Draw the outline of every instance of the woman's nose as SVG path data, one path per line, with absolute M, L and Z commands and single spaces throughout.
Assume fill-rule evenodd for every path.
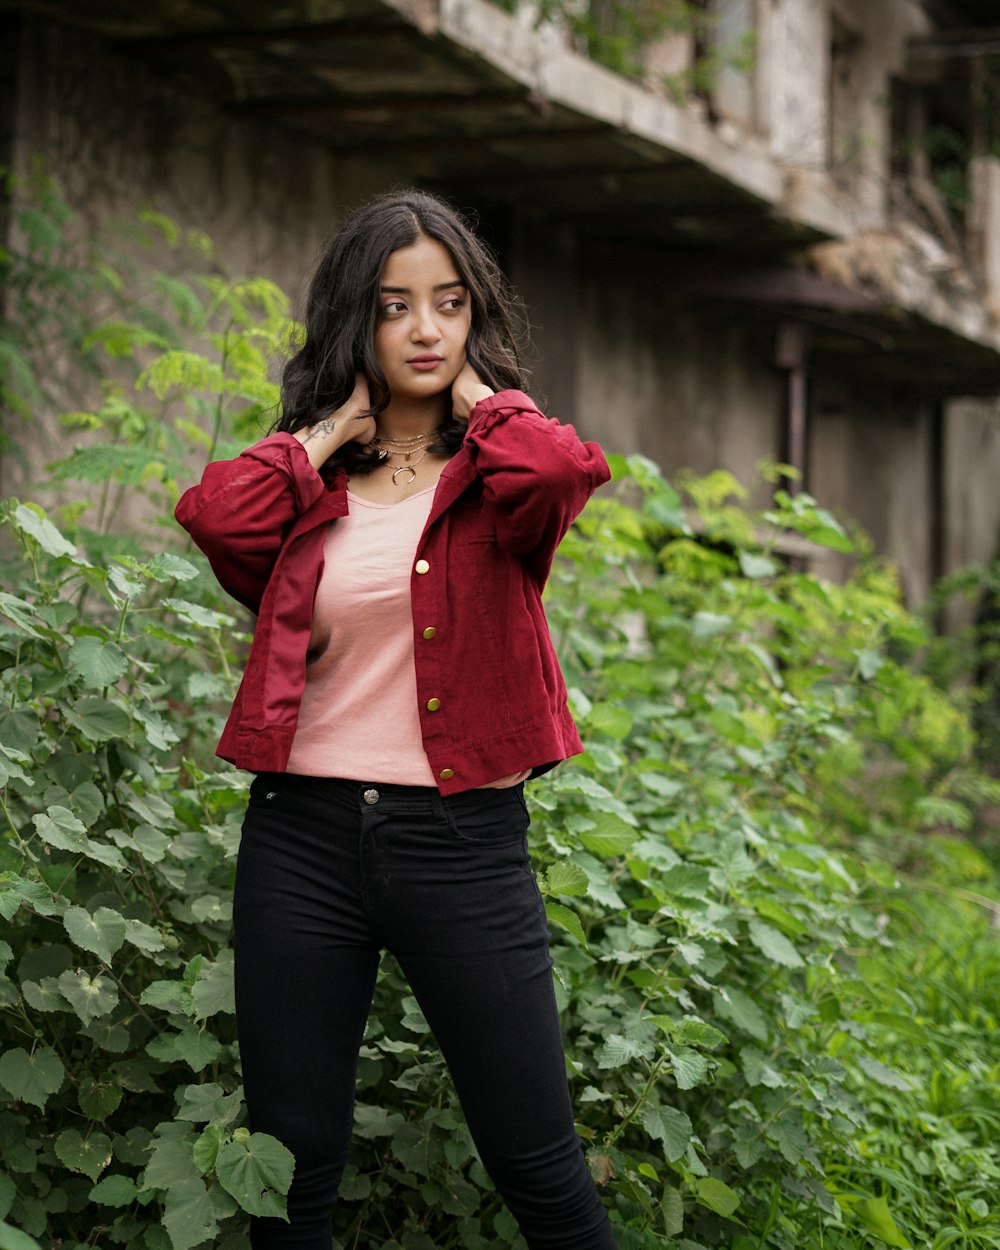
M 427 309 L 418 312 L 415 318 L 412 333 L 415 339 L 422 342 L 437 342 L 441 336 L 437 321 L 431 309 Z

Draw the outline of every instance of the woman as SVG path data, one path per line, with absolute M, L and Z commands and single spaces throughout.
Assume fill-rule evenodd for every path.
M 232 461 L 212 464 L 178 505 L 177 517 L 207 554 L 223 587 L 259 615 L 246 672 L 219 747 L 221 756 L 255 773 L 238 861 L 234 910 L 238 1034 L 251 1124 L 285 1142 L 297 1160 L 288 1206 L 290 1221 L 252 1220 L 254 1250 L 291 1246 L 329 1250 L 331 1216 L 351 1137 L 355 1066 L 383 947 L 395 955 L 442 1049 L 483 1162 L 531 1247 L 602 1250 L 616 1245 L 574 1131 L 552 983 L 544 909 L 527 857 L 523 782 L 581 749 L 539 601 L 555 548 L 589 496 L 610 475 L 600 449 L 539 412 L 522 390 L 514 305 L 496 263 L 453 210 L 434 196 L 410 192 L 382 197 L 358 212 L 332 240 L 309 289 L 305 345 L 285 368 L 279 429 Z

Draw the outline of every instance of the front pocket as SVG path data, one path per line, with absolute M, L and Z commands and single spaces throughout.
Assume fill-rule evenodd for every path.
M 446 797 L 442 800 L 450 831 L 460 840 L 473 844 L 498 846 L 524 843 L 530 822 L 522 793 L 522 785 L 502 790 L 473 790 Z

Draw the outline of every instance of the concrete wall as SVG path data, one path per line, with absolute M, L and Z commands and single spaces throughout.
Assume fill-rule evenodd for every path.
M 87 228 L 154 206 L 184 226 L 203 230 L 216 242 L 227 273 L 267 275 L 297 298 L 340 209 L 407 177 L 405 167 L 339 161 L 326 148 L 277 127 L 224 114 L 192 94 L 191 85 L 170 81 L 57 23 L 25 19 L 21 32 L 12 167 L 21 174 L 40 156 Z M 51 423 L 38 420 L 26 440 L 27 465 L 17 456 L 5 457 L 0 465 L 0 490 L 4 495 L 27 491 L 31 482 L 44 478 L 43 464 L 65 452 L 65 435 Z
M 266 274 L 297 295 L 339 211 L 410 177 L 404 159 L 340 161 L 323 147 L 254 119 L 240 119 L 211 110 L 187 85 L 165 80 L 54 24 L 27 22 L 19 63 L 15 165 L 23 168 L 39 154 L 58 175 L 69 198 L 94 224 L 149 204 L 214 237 L 230 271 Z M 724 466 L 749 484 L 758 459 L 780 457 L 784 379 L 774 367 L 773 329 L 750 309 L 725 314 L 679 300 L 667 282 L 656 283 L 629 264 L 595 266 L 572 226 L 548 227 L 525 208 L 504 222 L 506 262 L 531 311 L 538 357 L 535 385 L 551 412 L 614 451 L 640 451 L 661 463 L 669 476 L 686 466 L 703 473 Z M 825 377 L 820 363 L 811 378 L 810 489 L 825 504 L 865 525 L 882 551 L 898 562 L 908 594 L 917 602 L 929 589 L 931 558 L 931 416 L 925 404 L 878 388 Z M 947 567 L 991 558 L 1000 522 L 995 477 L 981 468 L 1000 459 L 1000 417 L 980 405 L 952 405 L 947 424 Z M 801 0 L 775 0 L 772 18 L 786 23 L 774 49 L 804 76 L 780 95 L 785 119 L 776 135 L 791 159 L 818 158 L 823 119 L 815 110 L 817 66 L 803 59 L 821 6 Z M 33 474 L 64 445 L 60 430 L 34 428 L 29 440 Z M 24 476 L 13 458 L 4 467 L 3 492 L 24 491 Z M 823 568 L 835 574 L 840 566 L 833 558 Z
M 952 402 L 946 406 L 943 446 L 944 492 L 948 524 L 945 536 L 945 572 L 951 573 L 972 564 L 987 565 L 1000 556 L 1000 492 L 997 488 L 997 473 L 983 473 L 983 466 L 1000 466 L 1000 403 L 965 399 Z M 974 620 L 976 603 L 955 600 L 947 610 L 947 623 L 954 630 Z
M 821 372 L 814 382 L 809 447 L 809 480 L 811 492 L 846 522 L 857 522 L 871 537 L 877 550 L 896 563 L 908 601 L 918 603 L 927 596 L 931 586 L 932 519 L 932 410 L 915 397 L 872 386 L 861 389 L 833 376 L 826 380 Z M 835 576 L 844 569 L 844 561 L 832 553 L 817 564 L 821 570 Z

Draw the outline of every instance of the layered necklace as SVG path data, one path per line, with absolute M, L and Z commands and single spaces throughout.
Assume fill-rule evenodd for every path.
M 426 455 L 430 444 L 439 436 L 437 428 L 408 438 L 394 438 L 383 436 L 377 436 L 370 441 L 369 447 L 378 454 L 381 462 L 391 467 L 393 484 L 403 487 L 413 482 L 417 476 L 416 467 Z M 403 464 L 392 465 L 392 458 L 402 458 Z

